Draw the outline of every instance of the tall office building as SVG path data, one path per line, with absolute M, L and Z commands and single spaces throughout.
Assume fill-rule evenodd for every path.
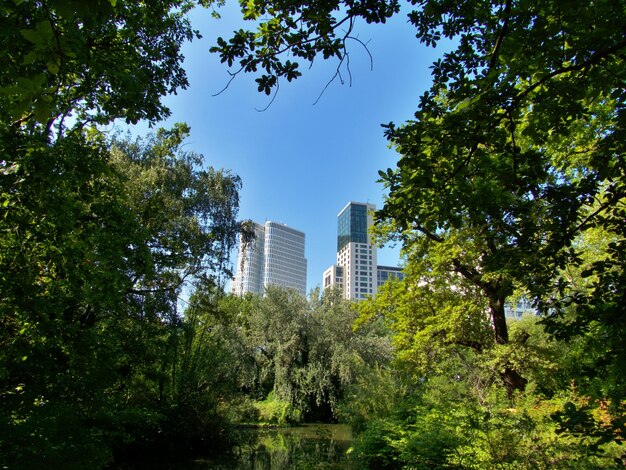
M 375 209 L 375 205 L 363 203 L 350 202 L 338 213 L 337 258 L 337 263 L 325 271 L 323 275 L 323 287 L 327 288 L 333 286 L 340 289 L 346 299 L 360 300 L 377 293 L 377 280 L 376 276 L 377 260 L 376 246 L 372 242 L 369 230 L 373 222 L 372 214 Z
M 253 227 L 254 237 L 246 243 L 240 239 L 237 263 L 237 274 L 231 283 L 231 290 L 233 294 L 242 295 L 248 292 L 258 294 L 263 292 L 264 247 L 265 239 L 265 229 L 263 225 L 253 222 Z
M 231 284 L 232 294 L 239 295 L 249 292 L 257 294 L 262 294 L 267 286 L 274 285 L 295 289 L 302 295 L 306 295 L 306 283 L 307 261 L 305 257 L 305 234 L 286 225 L 268 221 L 263 225 L 254 223 L 255 238 L 245 245 L 240 242 L 237 266 L 237 274 Z
M 373 213 L 376 209 L 373 204 L 350 202 L 338 213 L 337 258 L 337 263 L 326 270 L 323 275 L 323 289 L 332 287 L 340 289 L 345 299 L 356 300 L 362 300 L 369 296 L 374 296 L 382 284 L 392 277 L 402 279 L 404 275 L 400 268 L 377 265 L 377 249 L 370 234 L 370 229 L 373 224 Z

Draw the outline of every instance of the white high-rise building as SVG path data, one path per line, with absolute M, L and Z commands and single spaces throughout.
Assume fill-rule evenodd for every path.
M 338 213 L 337 265 L 343 267 L 344 290 L 344 298 L 358 300 L 377 294 L 376 272 L 377 262 L 377 252 L 376 247 L 372 242 L 369 230 L 373 223 L 373 213 L 375 209 L 375 205 L 354 202 L 350 202 Z
M 306 284 L 307 262 L 305 255 L 305 233 L 279 223 L 268 221 L 263 225 L 254 223 L 255 238 L 246 244 L 240 242 L 237 266 L 237 274 L 231 284 L 232 294 L 239 295 L 249 292 L 257 294 L 262 294 L 267 286 L 274 285 L 295 289 L 302 295 L 306 295 Z
M 345 299 L 360 300 L 376 295 L 379 287 L 392 277 L 402 279 L 404 275 L 400 268 L 377 265 L 377 247 L 373 242 L 370 230 L 373 224 L 373 213 L 376 208 L 373 204 L 354 202 L 350 202 L 338 213 L 337 263 L 326 270 L 323 275 L 323 289 L 332 287 L 340 289 Z
M 340 288 L 345 298 L 355 300 L 360 300 L 377 293 L 377 256 L 376 247 L 373 243 L 369 230 L 373 223 L 372 213 L 375 209 L 375 205 L 363 203 L 350 202 L 338 213 L 337 263 L 325 271 L 323 277 L 323 288 L 335 287 Z
M 254 237 L 246 243 L 240 240 L 237 264 L 237 274 L 231 282 L 231 290 L 233 294 L 242 295 L 247 292 L 256 293 L 263 293 L 263 287 L 264 252 L 265 234 L 265 230 L 263 225 L 253 222 L 253 227 Z

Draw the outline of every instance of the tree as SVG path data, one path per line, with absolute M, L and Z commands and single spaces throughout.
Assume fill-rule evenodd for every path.
M 622 260 L 616 249 L 623 246 L 624 184 L 624 76 L 623 8 L 612 2 L 588 4 L 529 4 L 509 1 L 494 9 L 484 4 L 466 4 L 461 8 L 440 3 L 435 24 L 430 9 L 414 14 L 419 33 L 426 41 L 434 26 L 459 38 L 459 48 L 434 65 L 434 86 L 423 96 L 415 120 L 401 127 L 387 126 L 387 135 L 401 155 L 397 168 L 380 174 L 391 193 L 378 220 L 391 223 L 412 256 L 438 259 L 442 250 L 448 254 L 441 266 L 464 277 L 488 297 L 496 343 L 509 341 L 502 305 L 516 286 L 527 290 L 546 317 L 546 324 L 561 338 L 571 338 L 599 326 L 610 344 L 602 359 L 618 382 L 609 394 L 594 394 L 598 400 L 610 399 L 614 420 L 598 442 L 620 438 L 617 429 L 621 428 L 623 382 L 618 371 L 624 357 L 622 343 L 626 319 L 620 297 L 623 291 Z M 585 273 L 597 276 L 592 288 L 574 295 L 564 272 L 581 264 L 581 245 L 576 243 L 577 238 L 594 228 L 602 228 L 613 241 L 605 252 L 606 256 Z M 520 389 L 524 381 L 508 380 L 509 389 Z M 568 309 L 576 319 L 562 321 Z M 587 371 L 593 376 L 603 369 Z
M 121 181 L 106 163 L 107 152 L 101 140 L 74 135 L 49 148 L 45 142 L 18 155 L 3 155 L 14 167 L 13 173 L 2 175 L 6 211 L 1 221 L 0 268 L 2 298 L 0 302 L 1 388 L 2 425 L 0 429 L 3 463 L 31 467 L 60 466 L 67 456 L 81 449 L 80 456 L 72 464 L 78 467 L 109 460 L 111 455 L 103 445 L 100 430 L 83 426 L 85 420 L 94 419 L 110 404 L 106 391 L 116 380 L 117 347 L 126 330 L 121 313 L 126 304 L 125 293 L 130 287 L 129 272 L 141 273 L 144 268 L 138 261 L 147 254 L 143 248 L 140 228 L 125 203 Z
M 377 324 L 367 325 L 356 331 L 352 327 L 357 315 L 354 305 L 342 298 L 338 293 L 313 291 L 308 301 L 294 290 L 270 286 L 264 296 L 230 297 L 222 303 L 225 314 L 223 320 L 231 325 L 231 348 L 239 358 L 236 370 L 242 392 L 257 401 L 265 400 L 268 409 L 274 412 L 274 416 L 264 416 L 275 421 L 294 420 L 331 421 L 337 419 L 339 406 L 346 387 L 355 382 L 363 370 L 388 362 L 392 356 L 386 330 Z M 287 416 L 278 416 L 283 411 Z
M 434 46 L 443 36 L 457 41 L 458 47 L 433 65 L 433 87 L 421 97 L 415 120 L 400 126 L 386 125 L 386 135 L 401 155 L 397 168 L 379 173 L 390 194 L 377 219 L 401 238 L 411 255 L 420 258 L 436 250 L 447 254 L 438 258 L 446 267 L 481 290 L 487 300 L 496 343 L 509 342 L 503 306 L 517 285 L 526 287 L 546 313 L 558 314 L 549 300 L 559 284 L 553 273 L 578 259 L 572 244 L 575 236 L 591 226 L 604 225 L 615 233 L 624 198 L 624 68 L 623 4 L 610 0 L 599 2 L 450 2 L 442 0 L 412 1 L 415 8 L 408 16 L 422 42 Z M 397 2 L 331 3 L 311 14 L 305 3 L 296 8 L 273 2 L 261 2 L 243 11 L 254 18 L 267 12 L 271 19 L 260 23 L 258 36 L 239 31 L 228 43 L 221 39 L 215 49 L 229 65 L 238 60 L 244 72 L 263 67 L 265 72 L 258 80 L 260 89 L 276 86 L 279 77 L 296 78 L 295 67 L 286 57 L 287 51 L 310 62 L 317 55 L 346 57 L 346 40 L 358 18 L 379 23 L 399 10 Z M 511 391 L 522 388 L 525 380 L 509 367 L 502 376 Z M 345 37 L 339 30 L 342 24 L 348 25 Z M 313 17 L 323 26 L 310 27 Z
M 485 299 L 481 299 L 479 289 L 461 290 L 457 281 L 454 290 L 445 285 L 445 276 L 438 275 L 426 282 L 422 276 L 412 277 L 416 272 L 410 263 L 403 281 L 386 284 L 373 300 L 360 303 L 361 322 L 382 314 L 388 322 L 396 352 L 391 371 L 385 376 L 377 375 L 361 384 L 350 406 L 354 413 L 369 413 L 355 446 L 355 452 L 373 467 L 458 468 L 618 468 L 614 460 L 622 454 L 618 438 L 609 425 L 613 416 L 607 412 L 607 403 L 593 403 L 588 391 L 604 379 L 590 379 L 584 371 L 601 355 L 602 346 L 592 334 L 566 343 L 549 334 L 539 318 L 531 316 L 509 322 L 510 344 L 495 345 L 487 316 L 470 313 L 484 311 Z M 503 363 L 511 364 L 527 381 L 525 389 L 508 396 L 499 376 Z M 386 393 L 382 403 L 373 406 L 367 401 L 380 393 L 376 388 L 382 386 Z M 389 381 L 395 386 L 389 390 Z
M 227 255 L 238 229 L 237 216 L 239 179 L 225 171 L 198 169 L 201 157 L 181 150 L 182 142 L 190 129 L 182 124 L 144 140 L 107 139 L 95 128 L 121 118 L 133 123 L 143 119 L 153 123 L 169 115 L 161 97 L 187 86 L 180 48 L 184 42 L 198 36 L 185 16 L 195 3 L 184 0 L 137 2 L 121 0 L 48 0 L 3 2 L 0 8 L 3 20 L 0 43 L 4 59 L 0 68 L 0 203 L 4 210 L 0 223 L 0 319 L 1 325 L 0 386 L 2 464 L 9 466 L 95 468 L 109 463 L 116 452 L 134 442 L 145 444 L 177 433 L 169 412 L 177 406 L 165 384 L 176 378 L 176 340 L 184 329 L 177 304 L 183 283 L 193 280 L 214 287 L 217 277 L 227 273 Z
M 527 288 L 547 314 L 558 315 L 538 299 L 547 300 L 555 291 L 555 272 L 564 266 L 580 262 L 572 243 L 576 235 L 591 227 L 605 224 L 606 215 L 623 210 L 624 189 L 623 168 L 624 146 L 619 140 L 623 134 L 623 91 L 619 84 L 626 72 L 620 52 L 625 46 L 611 3 L 595 4 L 590 15 L 581 10 L 549 4 L 528 8 L 522 3 L 506 2 L 497 17 L 487 15 L 489 7 L 475 5 L 469 12 L 445 8 L 438 26 L 461 36 L 458 50 L 435 65 L 433 88 L 423 97 L 415 121 L 398 128 L 390 124 L 386 133 L 401 154 L 397 170 L 380 174 L 391 193 L 378 219 L 390 221 L 419 257 L 440 249 L 434 247 L 448 244 L 446 266 L 480 288 L 488 299 L 496 343 L 505 344 L 508 340 L 503 304 L 516 285 Z M 415 16 L 420 34 L 425 36 L 429 18 L 426 10 Z M 521 388 L 523 381 L 504 375 L 510 389 Z M 597 48 L 599 30 L 606 39 L 605 47 Z
M 186 124 L 176 124 L 171 130 L 159 129 L 155 135 L 133 140 L 114 138 L 111 144 L 112 164 L 123 175 L 129 206 L 133 208 L 137 219 L 142 224 L 152 258 L 153 278 L 139 277 L 134 279 L 135 291 L 139 296 L 152 290 L 179 291 L 185 282 L 202 279 L 218 282 L 217 276 L 230 275 L 228 260 L 241 226 L 236 217 L 239 203 L 238 194 L 241 187 L 241 179 L 227 171 L 211 168 L 201 169 L 203 156 L 183 150 L 184 140 L 189 134 L 190 130 Z M 176 295 L 170 300 L 175 303 Z
M 187 128 L 181 125 L 170 131 L 160 131 L 155 138 L 131 142 L 118 139 L 109 145 L 98 132 L 72 133 L 50 145 L 44 140 L 37 149 L 12 157 L 15 167 L 3 175 L 9 198 L 0 226 L 5 235 L 0 244 L 1 316 L 2 435 L 3 459 L 25 466 L 57 466 L 79 447 L 85 450 L 73 463 L 77 466 L 101 465 L 112 457 L 103 435 L 116 434 L 131 440 L 153 437 L 164 418 L 160 412 L 172 404 L 171 396 L 161 393 L 164 382 L 172 373 L 169 367 L 177 359 L 169 344 L 179 335 L 181 318 L 176 305 L 184 282 L 193 279 L 207 283 L 226 272 L 225 260 L 238 232 L 237 215 L 239 178 L 213 169 L 198 171 L 199 157 L 179 150 Z
M 192 30 L 186 15 L 194 3 L 187 0 L 168 0 L 143 3 L 120 0 L 94 0 L 84 1 L 49 0 L 42 2 L 4 2 L 0 9 L 3 19 L 3 30 L 0 36 L 0 50 L 5 58 L 0 73 L 0 118 L 6 127 L 51 130 L 61 136 L 67 124 L 82 126 L 90 122 L 105 124 L 119 117 L 133 123 L 143 119 L 154 122 L 168 115 L 169 111 L 161 102 L 162 97 L 188 85 L 182 63 L 181 44 L 199 35 Z

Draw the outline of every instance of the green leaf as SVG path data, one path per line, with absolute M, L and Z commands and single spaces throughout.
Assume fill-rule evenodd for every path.
M 20 34 L 31 43 L 36 45 L 40 43 L 41 39 L 42 39 L 40 35 L 36 30 L 26 29 L 20 29 Z
M 48 121 L 51 117 L 51 108 L 50 104 L 40 101 L 38 101 L 35 106 L 34 110 L 33 110 L 35 118 L 38 122 L 44 123 Z
M 59 64 L 55 61 L 51 60 L 46 63 L 47 68 L 49 72 L 55 75 L 59 72 Z

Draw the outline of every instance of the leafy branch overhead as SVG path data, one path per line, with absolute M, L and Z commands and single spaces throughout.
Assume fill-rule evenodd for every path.
M 67 122 L 106 124 L 117 117 L 135 123 L 142 119 L 154 122 L 168 115 L 169 111 L 160 100 L 165 96 L 189 85 L 182 64 L 181 45 L 199 35 L 192 28 L 186 15 L 195 3 L 188 0 L 159 0 L 148 2 L 136 2 L 105 0 L 72 1 L 62 0 L 48 0 L 44 2 L 17 1 L 5 2 L 0 8 L 3 21 L 0 43 L 4 64 L 0 71 L 0 96 L 3 121 L 15 125 L 39 123 L 50 129 L 54 126 L 61 132 Z
M 267 1 L 242 0 L 240 4 L 244 19 L 257 22 L 256 32 L 240 29 L 229 39 L 218 38 L 217 45 L 211 48 L 211 52 L 218 53 L 223 63 L 236 68 L 231 74 L 231 80 L 241 72 L 257 74 L 258 91 L 268 95 L 278 87 L 281 78 L 291 81 L 301 76 L 299 59 L 311 65 L 318 55 L 326 59 L 335 58 L 339 61 L 338 70 L 347 58 L 347 41 L 351 39 L 358 40 L 352 36 L 357 18 L 361 18 L 370 23 L 383 23 L 400 10 L 398 0 L 369 0 L 358 2 L 329 1 L 321 3 L 313 2 Z

